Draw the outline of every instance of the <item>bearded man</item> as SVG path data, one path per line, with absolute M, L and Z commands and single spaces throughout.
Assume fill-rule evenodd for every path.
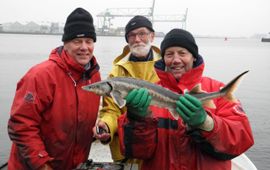
M 159 48 L 152 45 L 155 35 L 154 29 L 152 27 L 152 23 L 146 17 L 138 15 L 132 18 L 127 24 L 125 28 L 125 39 L 128 44 L 124 48 L 122 54 L 116 58 L 113 62 L 113 66 L 112 70 L 109 75 L 109 77 L 117 77 L 121 76 L 139 78 L 151 82 L 156 83 L 159 79 L 154 69 L 155 62 L 161 59 L 160 52 Z M 103 97 L 103 106 L 100 111 L 99 118 L 96 125 L 93 129 L 93 131 L 95 138 L 99 139 L 102 143 L 110 145 L 112 159 L 116 162 L 126 163 L 126 166 L 131 166 L 134 168 L 138 168 L 140 161 L 136 160 L 129 160 L 124 157 L 120 152 L 119 143 L 117 132 L 117 118 L 121 115 L 126 112 L 126 107 L 120 108 L 114 103 L 111 97 Z M 102 129 L 103 133 L 97 133 L 101 131 L 96 129 Z

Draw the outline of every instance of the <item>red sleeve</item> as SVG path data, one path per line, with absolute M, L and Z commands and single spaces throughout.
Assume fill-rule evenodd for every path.
M 8 123 L 8 130 L 9 136 L 18 149 L 20 153 L 15 153 L 20 155 L 25 158 L 23 159 L 28 161 L 28 165 L 35 169 L 36 169 L 47 161 L 52 159 L 48 154 L 46 150 L 43 142 L 40 135 L 40 123 L 42 119 L 40 114 L 45 107 L 49 104 L 49 101 L 52 96 L 49 95 L 48 89 L 44 86 L 45 82 L 40 82 L 37 77 L 30 74 L 26 74 L 26 76 L 18 83 L 15 96 L 11 110 L 11 114 Z M 47 94 L 46 99 L 47 97 L 48 101 L 40 100 L 40 95 Z
M 214 120 L 214 129 L 210 132 L 206 132 L 202 134 L 214 147 L 217 151 L 226 153 L 234 155 L 239 155 L 244 152 L 254 144 L 254 141 L 249 121 L 242 107 L 240 102 L 234 102 L 226 101 L 225 99 L 221 98 L 218 103 L 217 110 L 214 111 L 208 108 L 208 112 Z
M 244 152 L 254 144 L 254 141 L 249 121 L 247 116 L 239 100 L 235 100 L 231 101 L 223 97 L 221 97 L 213 100 L 217 108 L 213 109 L 205 108 L 209 115 L 213 118 L 214 122 L 214 128 L 211 132 L 207 132 L 203 131 L 202 132 L 203 137 L 214 147 L 215 151 L 232 155 L 239 155 Z M 217 91 L 225 85 L 218 81 L 208 78 L 203 79 L 202 84 L 204 86 L 204 90 L 210 92 Z

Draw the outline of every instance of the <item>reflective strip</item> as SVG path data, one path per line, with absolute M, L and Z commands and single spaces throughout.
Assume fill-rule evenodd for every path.
M 125 156 L 130 157 L 134 156 L 133 155 L 132 150 L 133 134 L 133 130 L 134 128 L 133 124 L 129 124 L 125 126 L 124 127 L 124 138 L 125 152 Z
M 158 121 L 158 128 L 173 129 L 175 130 L 178 129 L 178 121 L 176 120 L 174 120 L 166 118 L 159 118 Z

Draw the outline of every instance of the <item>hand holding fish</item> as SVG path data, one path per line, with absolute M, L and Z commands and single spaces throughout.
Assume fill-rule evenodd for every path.
M 127 116 L 132 117 L 137 116 L 144 117 L 147 115 L 147 111 L 150 104 L 152 98 L 149 94 L 148 90 L 144 88 L 140 88 L 138 89 L 134 89 L 129 92 L 125 99 L 126 99 L 127 112 L 129 115 Z
M 199 100 L 192 96 L 188 94 L 186 94 L 184 95 L 179 97 L 179 99 L 176 103 L 177 107 L 176 108 L 177 113 L 182 117 L 183 121 L 192 127 L 197 127 L 204 123 L 204 122 L 206 118 L 206 113 L 202 106 L 201 102 Z
M 186 94 L 184 95 L 179 97 L 179 99 L 176 103 L 177 107 L 176 108 L 177 113 L 180 115 L 184 122 L 188 124 L 190 127 L 194 127 L 199 128 L 203 130 L 210 131 L 213 129 L 214 124 L 213 120 L 206 112 L 203 107 L 201 102 L 196 98 L 188 94 Z
M 135 100 L 132 98 L 134 94 L 132 94 L 132 97 L 127 97 L 129 92 L 135 89 L 145 88 L 148 92 L 151 97 L 150 104 L 155 106 L 167 108 L 175 119 L 179 119 L 179 115 L 176 110 L 176 103 L 181 95 L 155 84 L 145 81 L 138 79 L 127 77 L 116 77 L 105 80 L 82 87 L 85 91 L 93 92 L 98 95 L 103 96 L 108 96 L 112 97 L 113 101 L 120 107 L 118 108 L 123 108 L 126 104 L 127 99 L 131 105 L 138 109 L 140 108 L 139 112 L 142 113 L 141 115 L 145 114 L 148 106 L 143 104 L 147 104 L 148 98 L 144 98 L 145 101 L 142 103 L 139 102 L 139 99 L 144 96 L 144 92 L 139 92 L 141 97 L 139 97 Z M 236 77 L 225 86 L 218 91 L 206 93 L 204 93 L 201 89 L 200 83 L 188 92 L 190 95 L 196 98 L 201 102 L 204 107 L 215 108 L 215 106 L 212 99 L 219 97 L 224 97 L 231 101 L 236 101 L 233 95 L 233 93 L 235 90 L 243 75 L 244 75 L 249 71 L 245 71 Z M 204 123 L 200 127 L 200 129 L 207 130 L 211 129 L 212 122 L 212 118 L 206 114 L 206 119 Z M 207 127 L 203 126 L 207 125 Z

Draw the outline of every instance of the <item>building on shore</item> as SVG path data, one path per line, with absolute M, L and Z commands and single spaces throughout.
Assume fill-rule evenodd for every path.
M 32 21 L 30 22 L 25 23 L 21 23 L 16 21 L 17 22 L 9 23 L 4 23 L 0 24 L 0 32 L 5 33 L 18 33 L 41 34 L 62 34 L 63 32 L 63 26 L 62 26 L 58 23 L 52 22 L 54 23 L 46 23 L 39 24 Z

